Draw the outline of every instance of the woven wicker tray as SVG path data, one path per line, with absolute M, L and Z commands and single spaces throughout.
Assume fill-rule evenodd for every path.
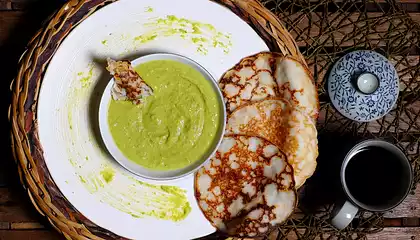
M 33 37 L 19 62 L 19 72 L 11 87 L 13 94 L 9 114 L 9 118 L 12 125 L 12 144 L 13 154 L 18 166 L 20 179 L 35 207 L 42 215 L 47 217 L 51 224 L 68 239 L 114 239 L 120 237 L 105 229 L 99 227 L 87 219 L 72 206 L 62 194 L 53 181 L 44 161 L 42 147 L 38 139 L 37 118 L 37 100 L 42 79 L 49 62 L 62 41 L 75 26 L 97 10 L 116 0 L 72 0 L 67 3 L 53 15 L 49 19 L 43 28 Z M 252 26 L 261 36 L 273 51 L 278 51 L 286 55 L 290 55 L 305 62 L 294 40 L 280 22 L 277 17 L 256 0 L 221 0 L 217 2 L 226 6 Z
M 341 138 L 349 136 L 359 138 L 385 138 L 402 148 L 412 161 L 416 184 L 420 179 L 420 93 L 419 83 L 420 75 L 420 62 L 417 57 L 420 53 L 420 28 L 400 7 L 395 1 L 345 1 L 323 0 L 318 1 L 306 0 L 262 0 L 262 4 L 255 0 L 221 0 L 215 1 L 225 5 L 252 26 L 266 42 L 270 49 L 302 59 L 304 55 L 307 63 L 314 74 L 317 83 L 321 106 L 321 112 L 317 127 L 321 136 L 330 133 Z M 19 72 L 11 88 L 13 93 L 9 116 L 12 127 L 12 148 L 17 163 L 21 181 L 38 211 L 47 218 L 56 229 L 69 239 L 119 239 L 114 234 L 93 224 L 71 206 L 55 185 L 44 162 L 42 149 L 37 136 L 37 119 L 36 112 L 39 87 L 48 63 L 61 42 L 75 26 L 100 8 L 114 0 L 92 0 L 80 1 L 74 0 L 69 2 L 48 19 L 45 25 L 30 42 L 19 63 Z M 402 88 L 398 102 L 394 110 L 384 118 L 370 123 L 358 123 L 345 119 L 332 108 L 325 90 L 325 76 L 332 63 L 347 52 L 357 49 L 369 49 L 381 52 L 393 62 L 399 74 Z M 326 203 L 314 213 L 305 209 L 303 197 L 300 207 L 292 218 L 269 238 L 272 239 L 290 237 L 302 239 L 325 239 L 329 237 L 348 239 L 363 239 L 367 233 L 372 233 L 382 230 L 383 215 L 361 212 L 353 225 L 340 232 L 333 230 L 328 222 L 333 206 Z M 317 177 L 313 176 L 302 191 L 300 195 L 311 195 L 312 190 L 319 196 L 319 189 L 310 190 Z M 282 25 L 276 16 L 280 18 L 286 29 Z M 372 14 L 369 9 L 375 9 Z

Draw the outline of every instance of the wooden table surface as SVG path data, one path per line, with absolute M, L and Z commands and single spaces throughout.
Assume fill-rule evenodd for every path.
M 2 72 L 0 84 L 3 90 L 1 110 L 3 114 L 7 112 L 10 96 L 8 91 L 10 83 L 16 72 L 16 64 L 26 44 L 47 16 L 65 1 L 63 0 L 0 0 L 0 60 Z M 52 239 L 63 239 L 34 208 L 19 181 L 16 168 L 10 154 L 9 139 L 1 145 L 4 149 L 0 167 L 0 240 L 11 239 L 41 239 L 45 240 Z M 395 239 L 404 240 L 420 240 L 420 188 L 418 188 L 413 195 L 409 195 L 407 199 L 397 208 L 386 214 L 385 224 L 386 228 L 382 232 L 368 236 L 368 239 L 387 240 Z M 403 0 L 406 9 L 415 20 L 420 23 L 420 0 Z M 4 114 L 1 120 L 2 136 L 10 136 L 7 119 Z M 290 239 L 295 239 L 295 236 L 290 236 Z

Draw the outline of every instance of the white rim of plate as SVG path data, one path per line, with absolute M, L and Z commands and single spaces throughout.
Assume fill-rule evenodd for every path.
M 210 149 L 202 158 L 197 160 L 193 163 L 183 168 L 166 171 L 154 171 L 146 168 L 130 160 L 120 151 L 115 142 L 110 131 L 107 119 L 108 119 L 108 110 L 111 99 L 111 89 L 114 83 L 114 78 L 111 78 L 105 89 L 101 98 L 99 109 L 99 125 L 101 136 L 107 149 L 116 162 L 118 163 L 129 171 L 145 180 L 157 182 L 176 180 L 186 177 L 194 173 L 208 161 L 218 148 L 223 138 L 226 124 L 226 111 L 222 93 L 216 81 L 210 73 L 202 66 L 193 60 L 178 54 L 168 53 L 154 53 L 139 57 L 131 62 L 132 66 L 137 66 L 143 63 L 156 60 L 174 60 L 189 65 L 202 74 L 207 81 L 211 82 L 213 88 L 217 94 L 221 113 L 220 119 L 221 123 L 213 143 Z

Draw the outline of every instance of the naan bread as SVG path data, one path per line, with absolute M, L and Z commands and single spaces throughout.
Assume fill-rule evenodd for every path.
M 113 75 L 115 80 L 111 92 L 112 96 L 114 100 L 129 100 L 136 104 L 140 103 L 147 97 L 153 94 L 152 90 L 138 74 L 134 69 L 131 64 L 131 62 L 127 60 L 117 61 L 107 58 L 108 64 L 107 70 Z
M 297 200 L 294 184 L 292 167 L 287 163 L 285 155 L 274 145 L 266 140 L 256 137 L 233 135 L 224 138 L 215 155 L 195 174 L 195 192 L 198 203 L 205 216 L 216 228 L 232 236 L 245 237 L 253 237 L 268 234 L 273 227 L 283 222 L 290 216 L 296 206 Z
M 278 58 L 275 64 L 276 68 L 274 74 L 279 90 L 279 96 L 291 102 L 295 106 L 303 111 L 310 116 L 315 120 L 318 118 L 319 110 L 319 104 L 317 91 L 310 73 L 308 69 L 298 61 L 292 58 L 286 57 L 282 58 Z
M 318 95 L 313 80 L 309 71 L 306 67 L 296 60 L 289 57 L 285 57 L 280 54 L 271 52 L 263 52 L 243 59 L 234 67 L 226 72 L 222 77 L 219 83 L 221 89 L 226 103 L 226 108 L 229 114 L 240 106 L 253 102 L 273 97 L 278 97 L 283 98 L 289 101 L 295 106 L 301 109 L 315 120 L 317 120 L 319 109 Z
M 240 107 L 233 112 L 228 119 L 226 127 L 226 134 L 238 134 L 250 136 L 257 136 L 266 139 L 276 145 L 280 150 L 286 154 L 288 162 L 292 165 L 294 172 L 294 177 L 297 189 L 304 184 L 306 179 L 312 175 L 316 168 L 316 159 L 318 155 L 317 138 L 317 130 L 311 118 L 287 101 L 279 99 L 261 101 Z

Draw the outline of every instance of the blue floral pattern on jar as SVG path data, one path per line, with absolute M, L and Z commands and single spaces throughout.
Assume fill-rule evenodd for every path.
M 334 106 L 341 114 L 350 119 L 361 122 L 366 122 L 381 118 L 391 110 L 397 100 L 399 91 L 399 82 L 397 73 L 393 65 L 382 55 L 373 51 L 365 50 L 350 52 L 337 61 L 331 70 L 328 81 L 328 90 L 330 98 Z M 371 94 L 365 94 L 357 90 L 352 81 L 355 78 L 360 74 L 365 72 L 369 72 L 377 76 L 379 80 L 379 86 L 377 90 Z

